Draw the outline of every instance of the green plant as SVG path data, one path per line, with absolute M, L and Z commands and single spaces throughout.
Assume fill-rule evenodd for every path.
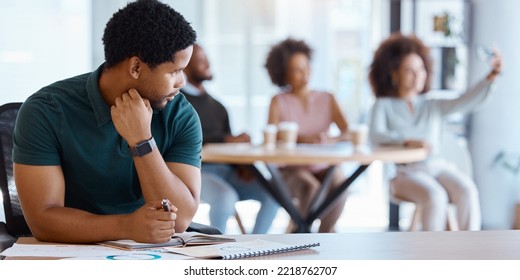
M 451 26 L 455 19 L 454 16 L 447 12 L 445 12 L 444 15 L 445 20 L 444 21 L 444 27 L 443 29 L 445 38 L 446 37 L 450 37 L 454 34 L 453 33 Z
M 503 151 L 500 151 L 495 157 L 493 161 L 493 166 L 500 166 L 504 168 L 505 170 L 510 171 L 513 175 L 517 176 L 520 171 L 520 154 L 514 153 L 507 153 Z

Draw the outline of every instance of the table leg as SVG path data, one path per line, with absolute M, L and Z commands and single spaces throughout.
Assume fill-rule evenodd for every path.
M 389 202 L 389 226 L 388 230 L 391 231 L 398 231 L 400 230 L 399 225 L 399 215 L 400 217 L 399 209 L 399 205 L 391 202 Z
M 327 194 L 331 184 L 334 173 L 336 169 L 336 165 L 333 165 L 328 167 L 326 171 L 320 187 L 316 194 L 315 195 L 310 204 L 307 215 L 312 212 L 316 211 L 321 202 L 325 199 L 326 195 Z
M 257 167 L 253 165 L 256 176 L 260 182 L 266 189 L 287 212 L 293 221 L 296 223 L 298 230 L 297 232 L 310 232 L 310 227 L 300 213 L 294 204 L 292 200 L 292 195 L 288 192 L 289 189 L 282 176 L 277 166 L 266 164 L 267 169 L 271 175 L 271 179 L 268 180 Z
M 369 164 L 365 165 L 362 165 L 357 168 L 352 175 L 345 180 L 342 184 L 331 193 L 327 197 L 318 207 L 316 210 L 311 212 L 308 216 L 306 220 L 307 224 L 311 224 L 323 214 L 336 200 L 344 191 L 346 191 L 351 184 L 368 168 Z

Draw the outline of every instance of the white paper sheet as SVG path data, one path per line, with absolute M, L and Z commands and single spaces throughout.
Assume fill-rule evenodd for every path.
M 161 249 L 153 250 L 131 251 L 118 249 L 99 245 L 70 245 L 66 244 L 54 245 L 36 245 L 14 244 L 12 247 L 7 249 L 1 253 L 2 256 L 9 257 L 54 257 L 80 259 L 91 259 L 126 260 L 133 259 L 137 260 L 150 259 L 187 259 L 187 257 L 166 253 Z

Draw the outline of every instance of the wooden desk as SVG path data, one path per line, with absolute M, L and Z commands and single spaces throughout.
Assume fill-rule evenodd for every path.
M 520 260 L 520 231 L 472 231 L 444 232 L 381 232 L 369 233 L 297 234 L 229 235 L 240 241 L 259 239 L 289 244 L 298 244 L 312 242 L 319 242 L 320 246 L 307 250 L 253 258 L 251 259 L 280 260 Z M 20 238 L 17 244 L 40 244 L 33 238 Z M 34 259 L 29 256 L 23 259 Z
M 406 163 L 423 160 L 427 157 L 427 153 L 426 149 L 420 148 L 406 148 L 402 146 L 381 146 L 355 150 L 350 143 L 326 144 L 298 144 L 295 149 L 267 149 L 262 146 L 258 146 L 246 143 L 227 143 L 217 144 L 213 143 L 204 145 L 202 151 L 202 158 L 203 162 L 242 164 L 251 164 L 256 161 L 260 161 L 271 164 L 338 164 L 345 162 L 356 162 L 363 165 L 367 165 L 377 160 L 395 163 Z
M 386 162 L 401 163 L 406 163 L 424 160 L 427 156 L 427 150 L 422 148 L 407 148 L 400 146 L 382 146 L 357 150 L 349 143 L 327 144 L 299 144 L 293 149 L 267 149 L 262 146 L 256 146 L 245 143 L 227 143 L 223 144 L 205 144 L 202 151 L 202 162 L 209 163 L 247 164 L 253 165 L 257 162 L 265 163 L 272 178 L 267 178 L 255 167 L 257 177 L 263 185 L 289 214 L 297 226 L 296 232 L 309 232 L 313 222 L 321 216 L 327 209 L 366 169 L 371 163 L 377 160 Z M 292 197 L 289 193 L 288 188 L 276 165 L 290 165 L 292 164 L 302 165 L 323 164 L 330 165 L 321 188 L 313 199 L 308 214 L 303 218 L 292 201 Z M 343 184 L 327 196 L 323 198 L 336 165 L 345 162 L 357 162 L 359 166 L 344 182 Z

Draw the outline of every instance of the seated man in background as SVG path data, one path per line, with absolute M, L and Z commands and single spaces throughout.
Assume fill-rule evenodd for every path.
M 95 71 L 57 82 L 41 89 L 26 100 L 19 111 L 14 133 L 13 161 L 16 185 L 25 218 L 34 237 L 43 241 L 90 243 L 121 239 L 131 239 L 139 242 L 158 243 L 169 241 L 174 233 L 186 231 L 198 208 L 200 192 L 200 157 L 202 140 L 200 124 L 197 114 L 178 90 L 185 85 L 183 71 L 191 56 L 196 34 L 185 18 L 167 5 L 153 0 L 140 0 L 129 4 L 115 13 L 107 24 L 103 36 L 105 63 Z M 169 199 L 171 211 L 162 210 L 161 203 L 163 198 Z
M 240 200 L 257 199 L 261 204 L 252 233 L 264 233 L 268 232 L 279 206 L 269 194 L 252 175 L 250 166 L 202 163 L 202 183 L 201 200 L 210 204 L 210 224 L 225 232 L 228 218 L 235 213 L 235 203 Z M 212 74 L 206 54 L 202 47 L 195 43 L 192 58 L 184 71 L 187 77 L 188 83 L 181 91 L 199 114 L 203 133 L 203 144 L 210 143 L 250 142 L 250 136 L 244 133 L 236 136 L 232 135 L 227 111 L 223 105 L 208 94 L 203 86 L 203 82 L 212 79 Z

